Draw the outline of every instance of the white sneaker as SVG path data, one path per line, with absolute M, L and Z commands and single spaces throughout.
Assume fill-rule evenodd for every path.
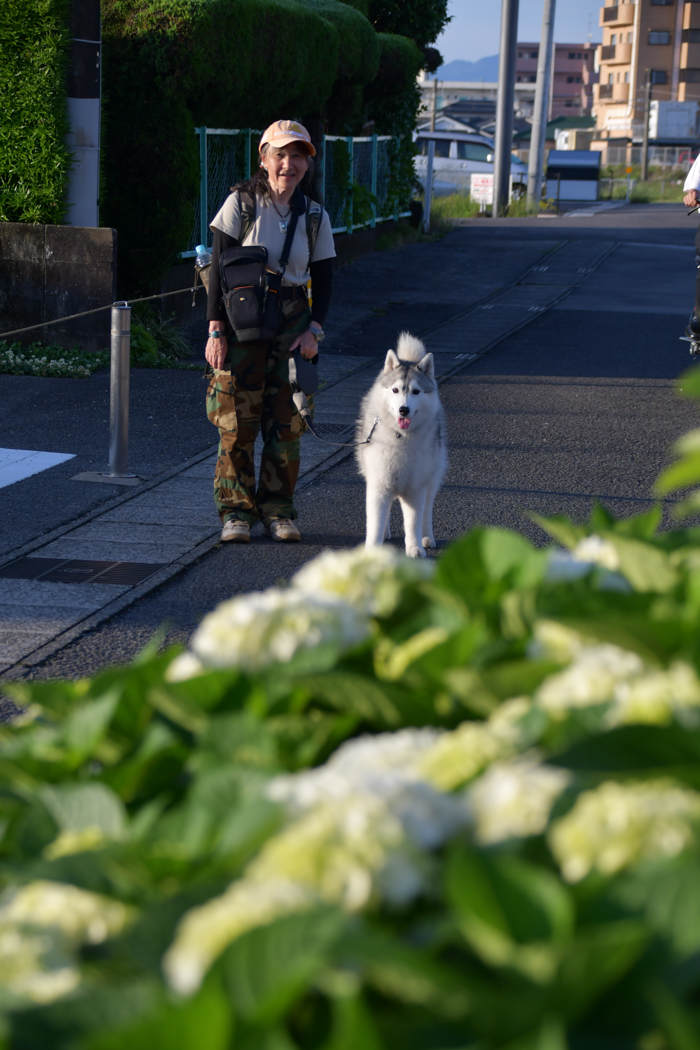
M 297 542 L 301 540 L 301 536 L 299 531 L 294 522 L 289 519 L 276 519 L 269 523 L 267 527 L 269 534 L 273 540 L 283 542 Z
M 250 543 L 250 527 L 248 523 L 239 519 L 231 519 L 225 523 L 222 530 L 221 537 L 221 542 Z

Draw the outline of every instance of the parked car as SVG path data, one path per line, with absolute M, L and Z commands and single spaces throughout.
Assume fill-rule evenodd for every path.
M 478 134 L 458 131 L 434 131 L 419 129 L 413 136 L 419 151 L 414 160 L 416 175 L 424 189 L 427 169 L 428 142 L 435 140 L 435 149 L 433 175 L 433 193 L 439 195 L 457 192 L 470 192 L 471 175 L 475 173 L 494 173 L 494 140 Z M 511 174 L 514 182 L 526 183 L 528 166 L 512 153 L 511 158 Z

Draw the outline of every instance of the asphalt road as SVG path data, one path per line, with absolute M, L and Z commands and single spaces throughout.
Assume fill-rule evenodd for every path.
M 650 487 L 666 460 L 670 442 L 698 423 L 698 409 L 675 393 L 675 379 L 689 364 L 687 345 L 679 341 L 693 302 L 695 266 L 692 248 L 696 225 L 679 206 L 633 206 L 586 219 L 472 221 L 434 246 L 411 249 L 411 260 L 434 268 L 465 260 L 464 272 L 450 272 L 451 282 L 461 277 L 469 302 L 479 297 L 473 287 L 466 287 L 481 252 L 490 267 L 501 265 L 505 286 L 518 261 L 545 240 L 614 240 L 622 243 L 594 275 L 556 308 L 533 322 L 442 386 L 451 446 L 450 470 L 436 506 L 436 533 L 442 547 L 478 522 L 518 528 L 539 543 L 546 538 L 527 516 L 529 511 L 586 517 L 596 497 L 621 517 L 651 506 Z M 303 543 L 296 546 L 275 545 L 255 531 L 250 547 L 219 546 L 172 581 L 56 655 L 35 671 L 33 677 L 78 676 L 133 657 L 160 628 L 169 641 L 185 641 L 207 610 L 233 594 L 263 588 L 290 577 L 299 566 L 325 548 L 351 546 L 363 541 L 364 489 L 351 458 L 336 466 L 298 496 Z M 365 280 L 370 298 L 375 295 L 376 255 L 350 267 L 358 296 Z M 403 325 L 399 302 L 396 310 L 382 335 Z M 351 320 L 361 342 L 361 316 Z M 393 298 L 403 298 L 401 286 L 394 286 Z

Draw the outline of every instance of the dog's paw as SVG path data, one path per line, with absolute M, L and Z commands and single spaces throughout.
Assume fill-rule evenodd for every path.
M 427 556 L 425 551 L 421 545 L 421 547 L 415 546 L 410 546 L 412 547 L 407 547 L 406 552 L 407 556 L 414 558 L 426 558 Z
M 423 536 L 422 540 L 422 544 L 425 549 L 435 549 L 437 545 L 433 536 Z

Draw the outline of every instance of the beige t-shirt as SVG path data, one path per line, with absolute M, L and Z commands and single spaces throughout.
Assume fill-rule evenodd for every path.
M 310 260 L 305 214 L 299 216 L 283 281 L 284 286 L 304 286 L 309 279 L 309 261 L 316 262 L 335 257 L 336 253 L 328 213 L 323 209 L 312 260 Z M 280 217 L 271 200 L 256 196 L 255 221 L 245 240 L 246 245 L 261 245 L 268 249 L 268 266 L 277 272 L 280 268 L 279 261 L 287 234 L 280 228 Z M 240 236 L 241 224 L 240 195 L 235 192 L 230 194 L 210 224 L 211 228 L 219 230 L 236 239 Z M 286 208 L 279 208 L 285 216 Z

